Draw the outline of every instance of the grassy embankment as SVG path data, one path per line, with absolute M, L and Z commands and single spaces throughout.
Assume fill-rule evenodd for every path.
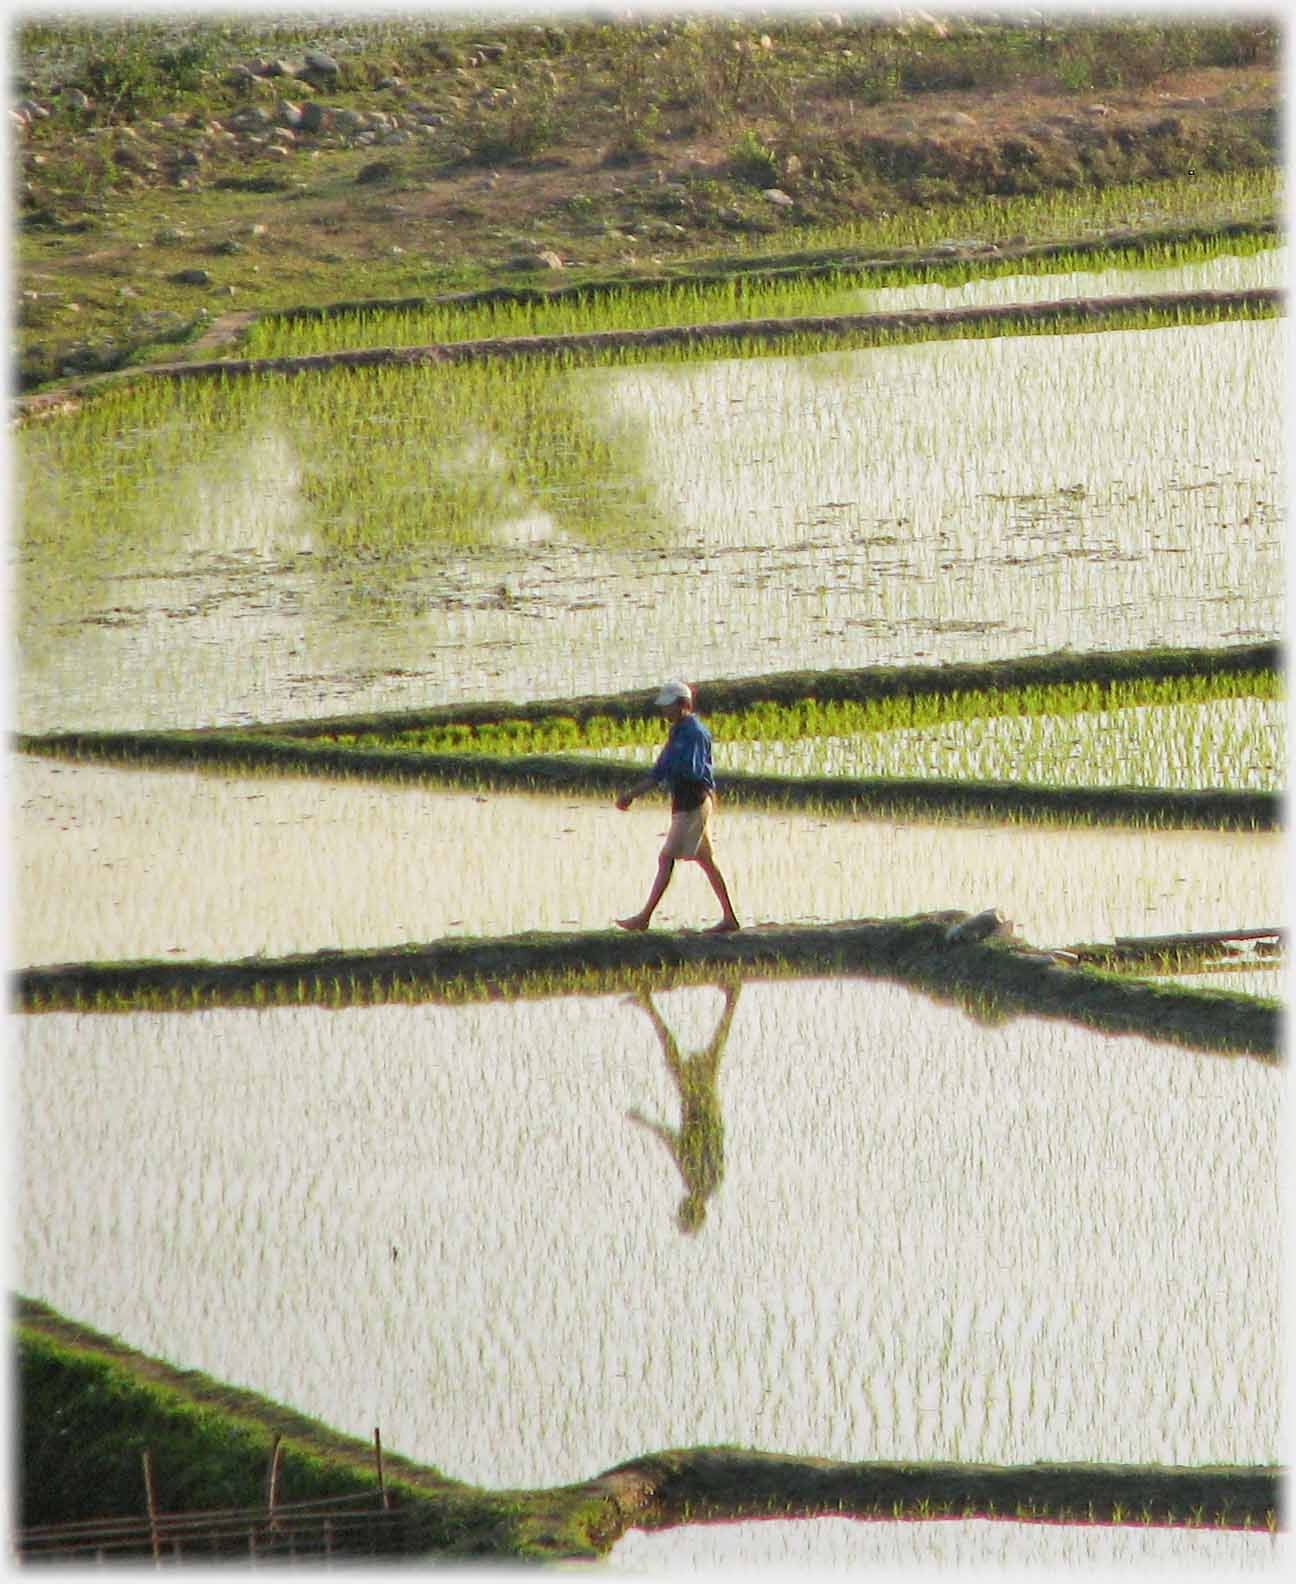
M 16 30 L 16 75 L 36 109 L 19 135 L 18 355 L 20 389 L 144 359 L 196 339 L 219 313 L 492 286 L 549 250 L 564 262 L 563 280 L 704 268 L 758 252 L 785 259 L 847 248 L 875 252 L 1090 236 L 1099 231 L 1273 220 L 1278 202 L 1278 28 L 1262 20 L 941 22 L 934 28 L 859 20 L 664 18 L 613 24 L 575 20 L 484 29 L 397 18 L 315 26 L 249 18 L 214 23 L 26 21 Z M 282 104 L 329 110 L 315 130 L 287 127 Z M 335 72 L 303 70 L 306 47 L 333 51 Z
M 521 935 L 483 940 L 456 937 L 394 948 L 329 950 L 280 958 L 253 957 L 226 963 L 159 961 L 74 964 L 23 969 L 15 975 L 15 1002 L 22 1011 L 187 1011 L 211 1007 L 342 1006 L 601 994 L 742 979 L 857 974 L 896 980 L 959 1007 L 989 1024 L 1022 1015 L 1057 1017 L 1107 1033 L 1128 1033 L 1220 1054 L 1280 1060 L 1280 1003 L 1274 999 L 1132 979 L 1085 964 L 1082 943 L 1073 964 L 1002 935 L 988 939 L 950 939 L 949 930 L 968 915 L 953 911 L 910 919 L 866 920 L 819 927 L 760 926 L 732 934 L 602 931 Z M 1168 947 L 1161 958 L 1139 961 L 1141 972 L 1171 971 L 1193 956 Z
M 1266 1467 L 1183 1469 L 1080 1464 L 1013 1467 L 943 1464 L 843 1464 L 717 1446 L 649 1453 L 578 1484 L 543 1491 L 487 1491 L 447 1479 L 435 1469 L 386 1453 L 386 1485 L 402 1515 L 392 1543 L 425 1554 L 534 1562 L 603 1557 L 628 1529 L 747 1518 L 842 1516 L 899 1521 L 955 1517 L 1275 1532 L 1281 1469 Z M 160 1511 L 262 1505 L 274 1437 L 281 1436 L 278 1501 L 377 1490 L 372 1448 L 261 1397 L 146 1356 L 59 1315 L 43 1304 L 19 1298 L 16 1317 L 24 1525 L 141 1515 L 145 1504 L 139 1458 L 151 1452 Z

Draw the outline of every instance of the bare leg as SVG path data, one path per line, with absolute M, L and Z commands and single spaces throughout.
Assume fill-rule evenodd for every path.
M 649 897 L 643 909 L 636 915 L 616 921 L 618 926 L 628 931 L 635 932 L 646 930 L 652 915 L 670 881 L 674 865 L 674 860 L 662 856 L 659 860 L 657 873 L 652 886 Z
M 724 878 L 711 857 L 699 856 L 697 860 L 722 906 L 723 914 L 721 921 L 710 932 L 730 932 L 738 930 L 740 926 L 732 905 Z

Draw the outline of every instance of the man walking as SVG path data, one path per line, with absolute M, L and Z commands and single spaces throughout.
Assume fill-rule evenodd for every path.
M 731 932 L 740 928 L 724 880 L 713 859 L 709 830 L 715 799 L 710 734 L 693 712 L 693 693 L 687 684 L 672 680 L 663 687 L 653 701 L 653 707 L 663 710 L 671 725 L 670 735 L 650 774 L 615 800 L 618 810 L 627 810 L 636 798 L 658 786 L 669 787 L 672 800 L 671 826 L 659 857 L 657 873 L 646 904 L 639 913 L 616 922 L 627 931 L 646 931 L 655 909 L 670 881 L 675 861 L 695 861 L 704 872 L 722 907 L 722 919 L 709 932 Z

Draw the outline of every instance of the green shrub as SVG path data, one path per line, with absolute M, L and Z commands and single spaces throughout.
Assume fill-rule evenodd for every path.
M 728 168 L 731 174 L 758 187 L 766 188 L 776 185 L 779 176 L 778 163 L 773 150 L 766 146 L 751 129 L 744 131 L 731 147 L 728 162 Z

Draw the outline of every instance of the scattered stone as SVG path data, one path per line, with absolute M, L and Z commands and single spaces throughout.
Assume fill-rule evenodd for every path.
M 187 268 L 170 276 L 169 280 L 174 283 L 187 285 L 202 286 L 210 284 L 211 278 L 209 272 L 201 268 Z
M 361 131 L 366 125 L 364 114 L 348 108 L 332 110 L 332 122 L 334 130 L 344 135 L 352 135 Z
M 304 53 L 304 72 L 309 75 L 316 75 L 331 79 L 340 75 L 341 67 L 335 59 L 324 51 L 310 49 Z
M 554 251 L 546 250 L 518 255 L 507 261 L 503 267 L 512 271 L 560 270 L 564 267 L 561 259 Z
M 175 246 L 191 240 L 191 233 L 176 227 L 165 227 L 156 232 L 153 239 L 155 246 Z
M 945 938 L 948 943 L 964 943 L 981 941 L 992 937 L 1012 935 L 1012 927 L 1004 914 L 999 909 L 989 908 L 947 927 Z
M 228 129 L 238 132 L 244 132 L 266 128 L 273 124 L 273 118 L 269 111 L 260 106 L 247 106 L 239 109 L 226 118 L 225 124 Z
M 234 239 L 225 239 L 213 244 L 212 253 L 223 256 L 231 256 L 239 254 L 243 251 L 243 245 Z
M 763 190 L 762 195 L 767 201 L 780 207 L 787 207 L 794 206 L 795 200 L 781 189 L 775 188 Z
M 302 106 L 300 114 L 300 130 L 311 133 L 316 133 L 327 129 L 333 125 L 335 112 L 315 101 Z
M 1108 115 L 1109 111 L 1107 106 L 1100 103 L 1094 103 L 1085 107 L 1086 113 L 1100 117 L 1104 117 Z
M 507 52 L 507 46 L 499 42 L 490 42 L 476 45 L 475 50 L 477 54 L 484 62 L 495 62 L 502 58 Z
M 303 107 L 285 99 L 278 99 L 275 104 L 273 112 L 273 119 L 279 127 L 292 130 L 300 128 L 303 124 Z
M 381 146 L 392 146 L 408 144 L 414 141 L 414 133 L 401 127 L 383 135 L 380 139 Z

